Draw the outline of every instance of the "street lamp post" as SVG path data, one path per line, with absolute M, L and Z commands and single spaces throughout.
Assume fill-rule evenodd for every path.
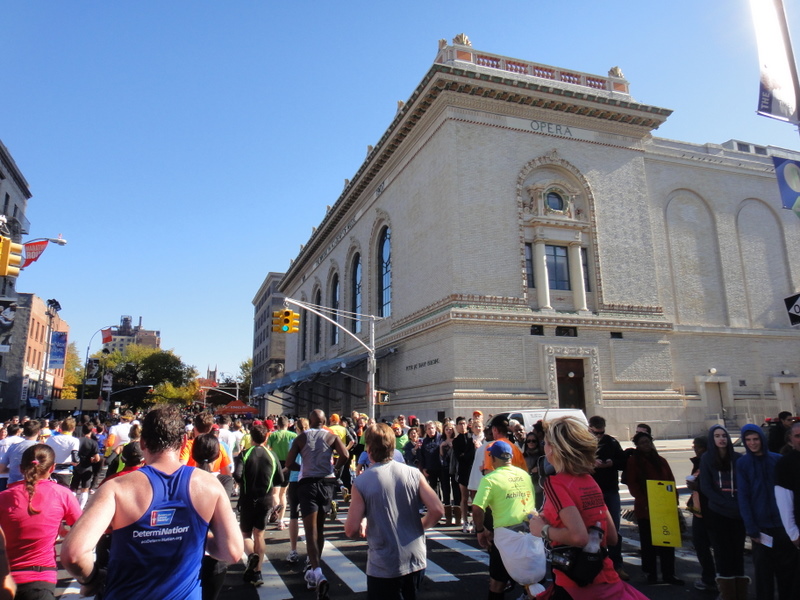
M 86 383 L 88 375 L 88 363 L 89 355 L 91 344 L 96 334 L 106 329 L 109 329 L 115 326 L 107 326 L 99 329 L 93 333 L 90 339 L 89 343 L 87 347 L 84 368 L 84 373 L 82 383 L 81 395 L 79 405 L 79 413 L 82 414 L 83 405 L 85 397 L 85 393 Z
M 38 393 L 41 397 L 41 401 L 45 401 L 47 384 L 47 372 L 49 365 L 51 350 L 51 338 L 53 327 L 53 320 L 62 307 L 58 301 L 54 299 L 48 299 L 46 303 L 47 328 L 45 342 L 45 350 L 39 380 Z M 50 401 L 52 404 L 52 397 L 54 389 L 55 377 L 54 377 L 50 395 Z

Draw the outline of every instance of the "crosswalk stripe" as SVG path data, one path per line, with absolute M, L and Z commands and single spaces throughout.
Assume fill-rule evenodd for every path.
M 265 559 L 262 565 L 262 576 L 264 580 L 264 585 L 257 588 L 259 598 L 265 600 L 269 597 L 269 600 L 291 600 L 293 596 L 285 584 L 277 571 L 270 561 Z
M 458 552 L 483 564 L 488 566 L 489 562 L 489 555 L 484 551 L 461 542 L 439 532 L 434 530 L 428 530 L 426 533 L 427 538 L 433 540 L 442 545 L 450 549 Z
M 450 573 L 426 557 L 426 562 L 427 564 L 424 576 L 434 582 L 445 582 L 458 581 L 459 578 Z M 346 520 L 346 516 L 340 516 L 336 519 L 343 524 Z M 426 534 L 433 530 L 428 530 Z
M 270 600 L 291 600 L 293 596 L 274 567 L 269 560 L 265 557 L 262 563 L 262 567 L 261 571 L 264 584 L 255 588 L 258 594 L 259 599 L 267 600 L 268 592 Z M 242 561 L 246 566 L 248 557 L 246 553 L 242 555 Z
M 366 574 L 362 571 L 331 543 L 326 540 L 324 544 L 323 557 L 323 562 L 330 567 L 337 577 L 347 584 L 354 593 L 367 592 L 367 583 Z
M 62 591 L 59 597 L 63 597 L 73 595 L 80 595 L 80 585 L 76 580 L 72 580 L 67 588 Z

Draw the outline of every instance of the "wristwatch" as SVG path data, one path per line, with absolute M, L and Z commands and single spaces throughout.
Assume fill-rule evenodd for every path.
M 542 526 L 541 534 L 541 538 L 546 542 L 550 542 L 549 532 L 550 528 L 550 524 L 546 524 Z

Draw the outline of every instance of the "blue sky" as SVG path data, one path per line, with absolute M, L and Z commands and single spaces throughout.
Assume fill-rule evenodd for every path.
M 52 247 L 19 277 L 18 290 L 58 299 L 82 355 L 94 332 L 127 314 L 162 333 L 162 343 L 203 372 L 208 365 L 233 374 L 252 349 L 253 298 L 268 271 L 283 271 L 343 189 L 394 116 L 398 100 L 406 100 L 434 61 L 438 40 L 466 32 L 477 50 L 600 75 L 620 65 L 636 101 L 675 110 L 656 136 L 703 144 L 735 139 L 800 150 L 797 128 L 755 114 L 758 90 L 758 62 L 747 0 L 676 0 L 666 3 L 613 0 L 458 2 L 282 2 L 186 0 L 131 2 L 5 0 L 2 6 L 0 136 L 28 181 L 33 195 L 28 207 L 30 238 L 65 235 L 67 247 Z M 800 8 L 789 4 L 790 30 L 800 40 Z M 92 352 L 100 348 L 99 334 L 92 343 Z

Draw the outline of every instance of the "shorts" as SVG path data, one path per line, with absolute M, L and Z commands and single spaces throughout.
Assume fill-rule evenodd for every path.
M 287 506 L 289 510 L 289 519 L 300 519 L 300 503 L 298 493 L 298 489 L 299 481 L 288 482 L 287 496 L 286 494 L 287 502 Z
M 490 546 L 489 555 L 489 572 L 490 578 L 500 582 L 507 582 L 511 579 L 506 569 L 499 552 L 493 542 Z
M 238 507 L 240 514 L 240 530 L 248 537 L 254 529 L 262 531 L 265 530 L 270 512 L 273 510 L 271 493 L 262 498 L 253 499 L 246 497 L 239 497 Z
M 289 485 L 288 476 L 285 476 L 283 482 L 283 483 L 275 487 L 285 488 Z M 280 465 L 280 469 L 283 471 L 285 469 L 286 463 L 283 459 L 279 461 Z
M 301 515 L 305 517 L 319 512 L 326 513 L 329 511 L 336 481 L 335 477 L 328 477 L 324 478 L 304 478 L 298 482 L 298 495 L 300 506 Z
M 80 471 L 76 469 L 73 473 L 73 475 L 70 487 L 73 491 L 90 487 L 91 481 L 94 476 L 94 472 L 90 467 L 84 471 Z

